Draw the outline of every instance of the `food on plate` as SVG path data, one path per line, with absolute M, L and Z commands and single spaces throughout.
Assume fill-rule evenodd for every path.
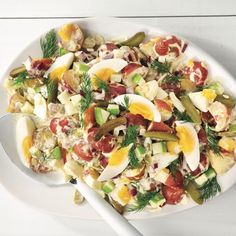
M 159 210 L 166 205 L 184 204 L 191 199 L 200 205 L 215 196 L 222 190 L 218 182 L 218 177 L 231 169 L 235 165 L 236 141 L 236 132 L 235 99 L 227 93 L 219 82 L 213 80 L 206 63 L 201 60 L 188 58 L 184 50 L 188 50 L 187 43 L 175 36 L 161 35 L 151 38 L 143 32 L 138 32 L 124 40 L 109 40 L 98 34 L 89 34 L 76 23 L 69 23 L 56 30 L 52 30 L 42 37 L 40 41 L 42 52 L 37 58 L 29 57 L 10 72 L 5 84 L 9 97 L 8 112 L 23 113 L 17 123 L 16 137 L 20 157 L 25 166 L 38 173 L 58 171 L 64 175 L 66 182 L 72 179 L 80 178 L 104 198 L 119 212 L 148 210 L 152 211 Z M 74 196 L 74 202 L 79 205 L 84 199 L 77 190 Z

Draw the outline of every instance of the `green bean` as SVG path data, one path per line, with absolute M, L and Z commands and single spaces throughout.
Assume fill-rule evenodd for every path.
M 201 205 L 203 203 L 202 194 L 201 196 L 201 191 L 197 188 L 196 184 L 192 181 L 190 181 L 187 186 L 186 189 L 189 194 L 191 197 L 196 203 Z
M 18 76 L 18 75 L 26 70 L 25 66 L 24 65 L 19 67 L 18 67 L 10 71 L 10 76 L 14 78 Z
M 235 106 L 235 102 L 236 103 L 234 98 L 230 96 L 227 95 L 227 97 L 224 95 L 216 95 L 218 96 L 214 99 L 219 102 L 220 102 L 229 108 L 233 108 Z

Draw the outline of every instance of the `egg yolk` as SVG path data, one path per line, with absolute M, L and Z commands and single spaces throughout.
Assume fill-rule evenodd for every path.
M 126 204 L 128 204 L 129 200 L 130 202 L 131 196 L 131 195 L 127 186 L 122 186 L 120 190 L 118 192 L 118 197 Z
M 23 154 L 27 162 L 29 163 L 30 159 L 31 159 L 31 155 L 29 150 L 32 146 L 33 145 L 32 136 L 26 136 L 23 141 L 22 146 L 23 150 Z
M 64 72 L 67 71 L 67 67 L 66 66 L 63 66 L 59 67 L 53 70 L 50 74 L 50 79 L 54 80 L 55 79 L 59 79 L 60 81 L 62 77 Z
M 214 101 L 214 100 L 216 97 L 217 96 L 214 90 L 210 89 L 203 89 L 202 93 L 205 98 L 210 101 Z
M 108 161 L 108 165 L 113 166 L 118 166 L 128 157 L 128 153 L 130 148 L 129 146 L 127 147 L 121 148 L 116 151 L 114 151 L 111 155 L 111 156 Z
M 96 78 L 97 77 L 105 82 L 108 82 L 110 79 L 111 75 L 115 73 L 115 71 L 109 68 L 106 68 L 102 69 L 96 72 L 95 76 L 96 74 Z
M 175 154 L 176 152 L 177 147 L 178 149 L 179 143 L 176 141 L 169 141 L 167 142 L 167 146 L 168 152 L 172 153 L 170 154 Z
M 67 24 L 62 27 L 61 28 L 58 32 L 58 34 L 62 40 L 66 42 L 70 40 L 72 33 L 76 30 L 74 25 L 72 24 Z
M 132 103 L 131 104 L 129 107 L 129 111 L 133 114 L 137 114 L 142 115 L 145 119 L 149 120 L 153 120 L 154 116 L 152 111 L 151 110 L 147 105 L 140 103 L 134 103 L 136 102 Z
M 177 135 L 179 138 L 179 143 L 181 147 L 181 150 L 185 153 L 191 153 L 193 151 L 194 147 L 194 138 L 187 128 L 186 127 L 182 127 L 180 126 L 176 128 L 177 134 Z

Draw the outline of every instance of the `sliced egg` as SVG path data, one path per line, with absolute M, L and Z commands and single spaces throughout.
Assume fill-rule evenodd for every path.
M 36 95 L 35 93 L 34 100 L 34 114 L 38 117 L 42 119 L 46 119 L 47 115 L 47 106 L 46 101 L 43 96 L 39 93 L 37 93 Z
M 157 154 L 153 156 L 152 157 L 152 164 L 157 163 L 157 168 L 155 169 L 156 171 L 161 170 L 166 167 L 170 165 L 171 163 L 172 162 L 178 158 L 178 155 L 174 154 L 172 154 L 167 152 L 165 153 Z
M 88 70 L 88 74 L 92 77 L 97 77 L 107 82 L 110 78 L 112 74 L 120 72 L 128 63 L 125 60 L 117 58 L 115 59 L 109 59 L 103 60 L 99 62 L 94 65 Z
M 203 112 L 207 112 L 208 110 L 209 105 L 213 102 L 216 97 L 216 94 L 214 90 L 210 89 L 204 89 L 203 91 L 197 92 L 189 93 L 189 96 L 191 100 L 195 107 L 196 107 Z
M 129 145 L 129 146 L 118 149 L 112 152 L 108 160 L 108 164 L 98 178 L 98 181 L 103 181 L 108 180 L 118 175 L 119 174 L 128 166 L 129 162 L 129 156 L 128 156 L 130 148 L 132 147 L 132 144 Z
M 31 157 L 30 151 L 29 151 L 32 146 L 33 142 L 32 140 L 33 138 L 33 134 L 35 130 L 35 124 L 33 120 L 29 117 L 27 116 L 23 116 L 18 119 L 16 125 L 16 140 L 18 152 L 20 157 L 22 161 L 25 166 L 29 167 L 29 165 Z
M 53 79 L 54 79 L 58 78 L 59 80 L 61 79 L 64 72 L 68 70 L 72 64 L 74 59 L 74 54 L 71 52 L 69 52 L 62 56 L 58 57 L 55 61 L 45 73 L 44 77 L 48 77 L 50 73 L 50 78 Z
M 113 199 L 121 205 L 124 206 L 128 204 L 132 197 L 132 196 L 129 191 L 128 187 L 125 185 L 122 184 L 118 186 L 112 191 L 111 196 Z
M 133 94 L 124 94 L 126 95 L 121 95 L 116 97 L 113 101 L 118 104 L 123 105 L 121 104 L 125 104 L 125 98 L 128 98 L 129 104 L 128 110 L 133 114 L 137 114 L 141 115 L 146 119 L 152 121 L 159 122 L 161 121 L 161 117 L 160 113 L 155 105 L 150 101 L 142 96 Z
M 198 166 L 200 159 L 199 142 L 197 133 L 195 129 L 191 123 L 176 122 L 176 127 L 177 135 L 179 139 L 179 144 L 188 165 L 191 170 L 194 171 Z

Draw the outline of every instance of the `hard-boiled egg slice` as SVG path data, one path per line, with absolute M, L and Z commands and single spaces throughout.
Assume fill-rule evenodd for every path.
M 155 170 L 157 171 L 162 169 L 170 165 L 171 163 L 172 162 L 178 158 L 178 155 L 176 154 L 172 154 L 167 152 L 165 153 L 157 154 L 153 156 L 152 157 L 152 163 L 155 164 L 156 162 L 158 167 Z
M 69 69 L 73 62 L 74 58 L 74 54 L 71 52 L 69 52 L 62 56 L 58 57 L 48 70 L 45 73 L 44 77 L 48 77 L 50 73 L 50 78 L 52 79 L 56 79 L 56 78 L 60 80 L 62 77 L 63 73 Z
M 47 106 L 46 101 L 43 96 L 39 93 L 37 93 L 36 95 L 35 93 L 34 100 L 34 114 L 38 117 L 42 119 L 46 119 L 47 115 Z
M 159 122 L 161 121 L 161 117 L 160 113 L 155 105 L 150 101 L 142 96 L 133 94 L 124 94 L 126 95 L 121 95 L 116 97 L 113 101 L 118 104 L 123 105 L 121 104 L 125 104 L 125 98 L 128 98 L 129 104 L 128 110 L 133 114 L 137 114 L 142 115 L 145 119 L 157 122 Z
M 108 160 L 108 164 L 105 168 L 101 174 L 98 178 L 98 181 L 103 181 L 108 180 L 118 175 L 119 174 L 128 166 L 129 162 L 129 156 L 128 156 L 130 148 L 132 147 L 132 144 L 129 145 L 129 146 L 118 149 L 112 152 Z
M 189 96 L 191 100 L 195 107 L 196 107 L 200 110 L 207 113 L 209 105 L 213 102 L 216 97 L 216 94 L 214 90 L 210 89 L 204 89 L 203 91 L 197 92 L 189 93 Z
M 132 196 L 129 191 L 128 187 L 126 185 L 120 184 L 122 185 L 119 185 L 112 191 L 111 196 L 114 200 L 123 206 L 127 205 L 131 199 L 132 197 Z
M 31 118 L 27 116 L 23 116 L 18 119 L 16 125 L 16 137 L 17 149 L 20 157 L 24 165 L 28 167 L 30 162 L 31 156 L 29 149 L 31 148 L 33 142 L 32 140 L 33 134 L 35 130 L 35 126 L 34 122 Z
M 128 64 L 125 60 L 116 58 L 117 59 L 109 59 L 103 60 L 99 62 L 94 65 L 88 70 L 88 74 L 92 77 L 97 77 L 100 79 L 101 79 L 106 82 L 109 80 L 112 74 L 119 72 Z
M 199 142 L 197 133 L 195 129 L 191 123 L 176 122 L 176 126 L 177 136 L 179 137 L 179 141 L 180 147 L 184 154 L 184 156 L 189 167 L 193 172 L 198 166 L 200 159 Z

